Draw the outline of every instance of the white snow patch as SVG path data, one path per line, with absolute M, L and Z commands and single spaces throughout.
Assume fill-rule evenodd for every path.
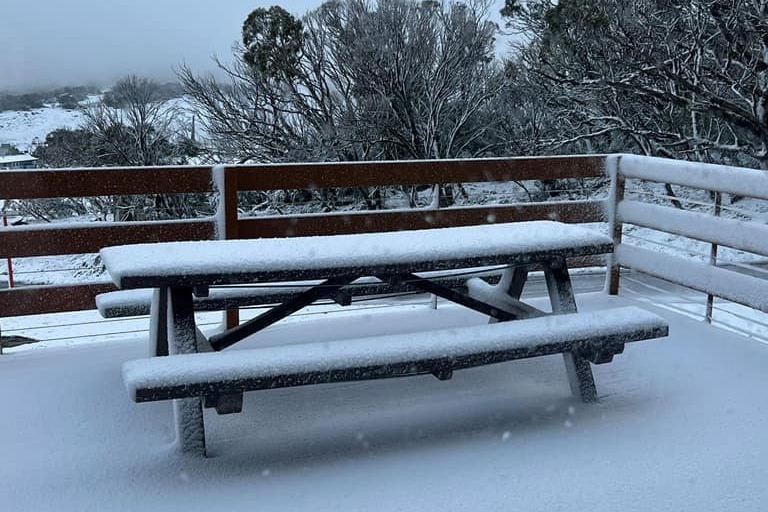
M 33 150 L 36 144 L 43 143 L 49 133 L 58 129 L 75 129 L 80 127 L 83 121 L 83 114 L 77 110 L 68 110 L 52 107 L 45 107 L 28 111 L 6 111 L 0 112 L 0 143 L 10 143 L 21 151 L 28 152 Z
M 317 386 L 248 393 L 242 414 L 221 416 L 206 410 L 208 460 L 179 457 L 174 450 L 169 403 L 135 405 L 125 395 L 120 373 L 122 363 L 145 355 L 147 339 L 85 347 L 18 352 L 0 357 L 0 407 L 7 413 L 0 425 L 0 489 L 3 511 L 69 512 L 105 508 L 117 512 L 133 510 L 242 511 L 263 510 L 365 510 L 374 512 L 460 510 L 588 510 L 592 512 L 710 510 L 733 512 L 760 510 L 767 501 L 768 409 L 758 395 L 768 385 L 767 346 L 662 310 L 670 325 L 670 339 L 633 345 L 611 363 L 594 367 L 601 404 L 586 406 L 571 399 L 561 357 L 544 357 L 456 372 L 451 381 L 438 381 L 431 376 Z M 380 319 L 370 312 L 273 329 L 285 341 L 308 342 L 320 336 L 341 337 L 348 331 L 405 326 L 427 317 L 436 327 L 455 320 L 457 309 L 432 311 L 420 308 Z M 580 309 L 592 311 L 633 302 L 599 295 L 578 298 Z
M 184 276 L 241 273 L 282 272 L 318 269 L 339 269 L 418 262 L 453 260 L 478 256 L 555 251 L 577 248 L 588 248 L 612 243 L 610 238 L 598 232 L 578 226 L 546 221 L 396 232 L 310 237 L 249 240 L 228 240 L 119 246 L 102 249 L 101 253 L 103 261 L 115 283 L 119 283 L 127 276 L 156 276 L 159 268 L 165 276 L 180 275 Z
M 534 349 L 540 347 L 558 346 L 568 341 L 586 340 L 593 337 L 620 336 L 627 331 L 649 331 L 667 326 L 660 317 L 643 309 L 629 307 L 589 313 L 550 316 L 517 322 L 504 322 L 485 325 L 355 339 L 213 353 L 187 354 L 130 361 L 123 366 L 123 377 L 130 395 L 134 398 L 137 389 L 275 376 L 402 363 L 443 358 L 459 358 L 466 355 L 499 351 Z

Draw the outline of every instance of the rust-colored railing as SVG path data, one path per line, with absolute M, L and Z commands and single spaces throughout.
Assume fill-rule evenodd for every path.
M 490 222 L 511 222 L 549 218 L 572 223 L 603 221 L 603 202 L 594 200 L 534 203 L 519 203 L 508 205 L 456 207 L 441 209 L 378 210 L 365 212 L 275 216 L 236 219 L 236 208 L 230 207 L 236 199 L 235 191 L 266 191 L 280 189 L 315 189 L 469 183 L 501 182 L 605 177 L 604 164 L 605 158 L 601 156 L 570 156 L 562 157 L 424 161 L 228 166 L 220 169 L 224 176 L 226 222 L 227 238 L 275 237 L 386 231 L 479 224 Z
M 352 188 L 588 178 L 605 177 L 605 156 L 566 156 L 558 157 L 423 161 L 218 166 L 213 168 L 199 166 L 175 167 L 0 171 L 0 200 L 17 200 L 106 196 L 200 193 L 218 194 L 218 215 L 197 219 L 137 222 L 92 222 L 84 225 L 55 223 L 0 228 L 0 259 L 95 253 L 104 246 L 129 243 L 224 238 L 247 238 L 383 231 L 542 219 L 555 219 L 567 222 L 595 222 L 603 220 L 604 200 L 592 200 L 510 204 L 504 205 L 406 209 L 357 212 L 270 216 L 243 218 L 238 215 L 238 192 L 301 189 Z M 114 288 L 103 280 L 63 285 L 24 286 L 0 291 L 0 317 L 93 309 L 95 295 Z

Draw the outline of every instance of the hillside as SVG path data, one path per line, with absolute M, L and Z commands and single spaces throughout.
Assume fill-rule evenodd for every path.
M 73 129 L 78 127 L 82 121 L 82 113 L 78 110 L 69 110 L 54 106 L 44 106 L 46 107 L 24 111 L 6 111 L 0 112 L 0 144 L 11 144 L 21 151 L 28 152 L 33 150 L 35 144 L 44 141 L 47 134 L 57 129 L 66 128 Z
M 96 89 L 82 86 L 57 89 L 51 91 L 16 95 L 0 94 L 0 144 L 10 144 L 24 152 L 31 152 L 38 143 L 43 143 L 48 133 L 58 129 L 76 129 L 82 124 L 83 116 L 79 108 L 95 103 L 103 99 L 108 103 L 114 101 L 114 97 L 110 98 L 110 89 L 100 92 Z M 155 84 L 160 99 L 169 102 L 168 107 L 184 111 L 184 101 L 181 97 L 183 92 L 178 83 L 171 82 L 163 84 Z

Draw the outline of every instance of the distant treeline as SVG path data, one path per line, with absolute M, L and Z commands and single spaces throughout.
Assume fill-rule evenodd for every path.
M 62 87 L 50 90 L 33 92 L 20 94 L 0 94 L 0 111 L 14 110 L 23 111 L 39 108 L 43 108 L 44 104 L 58 103 L 63 108 L 73 109 L 78 107 L 78 102 L 86 99 L 88 95 L 95 94 L 102 92 L 95 86 L 73 86 L 71 87 Z
M 65 109 L 75 109 L 79 107 L 79 102 L 83 101 L 90 95 L 101 94 L 102 90 L 95 86 L 69 86 L 48 90 L 17 94 L 0 93 L 0 111 L 26 111 L 43 107 L 47 104 L 56 104 Z M 159 93 L 163 100 L 179 97 L 184 93 L 181 85 L 175 82 L 159 84 Z M 104 93 L 105 104 L 115 107 L 120 107 L 124 101 L 108 90 Z
M 160 102 L 169 100 L 180 97 L 185 93 L 181 84 L 177 82 L 169 82 L 161 84 L 153 82 L 151 90 L 151 101 L 156 102 Z M 114 87 L 104 92 L 103 101 L 106 106 L 117 108 L 123 108 L 128 104 L 135 103 L 136 98 L 128 96 L 124 88 L 118 87 Z

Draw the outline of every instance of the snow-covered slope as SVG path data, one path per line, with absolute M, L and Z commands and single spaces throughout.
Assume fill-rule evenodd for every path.
M 83 121 L 83 113 L 79 110 L 64 109 L 56 105 L 51 104 L 44 107 L 27 111 L 0 111 L 0 144 L 11 144 L 21 151 L 31 152 L 37 143 L 42 143 L 50 132 L 63 128 L 74 129 L 80 127 Z M 167 102 L 167 107 L 183 114 L 188 111 L 189 103 L 183 98 L 175 98 Z M 101 96 L 93 95 L 79 104 L 85 106 L 98 101 Z M 183 115 L 180 119 L 184 119 Z
M 50 106 L 28 111 L 6 111 L 0 112 L 0 144 L 10 143 L 21 151 L 31 151 L 36 143 L 44 141 L 47 134 L 55 130 L 63 128 L 75 129 L 82 123 L 82 113 L 77 110 L 67 110 L 57 107 Z

